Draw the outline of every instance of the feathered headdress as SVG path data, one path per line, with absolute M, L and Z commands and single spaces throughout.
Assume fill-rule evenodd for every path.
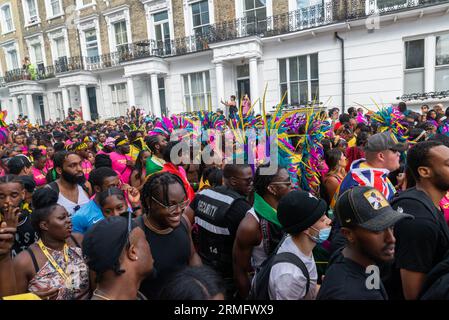
M 389 106 L 387 107 L 379 108 L 379 111 L 371 115 L 371 120 L 372 124 L 378 126 L 377 132 L 382 132 L 389 131 L 393 133 L 400 142 L 405 142 L 407 139 L 408 130 L 406 126 L 404 126 L 401 120 L 403 116 L 399 109 L 393 106 Z
M 175 130 L 181 130 L 183 131 L 178 138 L 181 139 L 192 134 L 193 130 L 193 125 L 191 120 L 184 116 L 177 115 L 173 115 L 169 118 L 163 116 L 161 120 L 157 120 L 153 130 L 150 133 L 150 135 L 162 135 L 169 139 L 172 134 Z
M 5 121 L 7 116 L 7 112 L 8 111 L 4 110 L 0 112 L 0 143 L 4 144 L 8 141 L 9 131 L 8 126 Z
M 305 124 L 303 128 L 304 133 L 300 135 L 300 138 L 296 147 L 300 150 L 299 155 L 298 175 L 300 188 L 319 196 L 320 190 L 321 169 L 324 156 L 324 151 L 321 142 L 324 138 L 328 137 L 331 130 L 331 126 L 329 122 L 325 121 L 325 117 L 317 113 L 310 109 L 305 116 Z

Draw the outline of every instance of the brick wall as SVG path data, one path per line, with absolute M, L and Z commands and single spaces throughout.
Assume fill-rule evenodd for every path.
M 233 0 L 229 0 L 225 1 L 221 0 L 216 0 L 214 1 L 215 11 L 215 22 L 217 23 L 225 21 L 234 20 L 235 18 L 235 1 Z
M 175 38 L 182 38 L 186 36 L 185 33 L 184 9 L 184 3 L 183 5 L 184 0 L 171 0 L 172 2 L 173 15 L 174 29 Z M 228 0 L 226 1 L 230 1 L 232 0 Z

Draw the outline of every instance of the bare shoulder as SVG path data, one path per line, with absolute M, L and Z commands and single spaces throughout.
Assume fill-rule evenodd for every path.
M 70 247 L 77 247 L 82 245 L 82 242 L 84 238 L 84 235 L 80 233 L 72 233 L 72 237 L 71 236 L 68 240 L 67 238 L 67 243 L 68 243 Z M 74 241 L 75 239 L 76 241 L 76 242 Z M 73 239 L 71 238 L 73 237 Z
M 253 215 L 249 213 L 247 213 L 242 221 L 240 222 L 237 233 L 237 238 L 239 238 L 241 242 L 250 243 L 256 245 L 260 243 L 261 234 L 260 233 L 260 227 L 259 223 Z

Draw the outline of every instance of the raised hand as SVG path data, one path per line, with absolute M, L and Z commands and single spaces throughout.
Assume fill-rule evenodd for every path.
M 0 222 L 0 260 L 6 256 L 10 254 L 11 249 L 14 243 L 15 238 L 15 234 L 17 230 L 15 227 L 9 227 L 5 221 Z
M 140 193 L 137 189 L 133 187 L 129 187 L 127 190 L 128 198 L 129 202 L 133 205 L 135 205 L 139 203 L 140 199 Z

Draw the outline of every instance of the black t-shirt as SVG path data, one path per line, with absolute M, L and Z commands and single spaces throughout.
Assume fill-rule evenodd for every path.
M 395 209 L 402 208 L 403 212 L 413 215 L 415 219 L 405 219 L 400 221 L 395 225 L 394 232 L 396 240 L 395 256 L 397 268 L 423 273 L 427 273 L 437 264 L 442 261 L 446 253 L 449 249 L 449 229 L 445 221 L 443 213 L 435 207 L 429 197 L 423 192 L 415 189 L 411 191 L 407 191 L 393 203 L 392 207 Z M 430 212 L 430 208 L 421 201 L 426 198 L 429 204 L 432 204 L 434 210 Z M 403 198 L 405 193 L 418 198 L 412 199 L 407 197 Z
M 188 266 L 191 254 L 191 245 L 189 231 L 183 220 L 178 227 L 168 234 L 157 234 L 144 225 L 142 216 L 137 219 L 138 223 L 144 231 L 147 240 L 149 244 L 154 261 L 154 270 L 152 275 L 144 280 L 140 287 L 141 293 L 146 297 L 151 300 L 157 299 L 160 291 L 167 280 L 176 272 L 187 266 Z
M 446 253 L 449 249 L 449 229 L 445 221 L 443 213 L 435 207 L 431 199 L 423 192 L 412 188 L 402 193 L 398 198 L 393 200 L 392 207 L 395 209 L 414 216 L 414 219 L 407 219 L 401 220 L 394 226 L 394 235 L 396 239 L 395 252 L 395 267 L 392 274 L 391 282 L 388 286 L 391 299 L 404 299 L 400 273 L 400 269 L 404 269 L 427 274 L 440 262 L 444 259 Z
M 30 245 L 34 243 L 39 239 L 39 235 L 34 229 L 31 224 L 31 215 L 27 210 L 23 210 L 19 218 L 19 222 L 17 227 L 17 231 L 15 235 L 15 241 L 11 251 L 13 258 L 17 255 L 22 251 L 26 250 Z
M 388 300 L 388 296 L 383 284 L 382 281 L 379 281 L 379 288 L 368 289 L 367 280 L 373 273 L 367 273 L 366 268 L 353 261 L 343 256 L 342 250 L 337 250 L 331 258 L 331 264 L 328 268 L 322 285 L 317 296 L 317 300 Z

